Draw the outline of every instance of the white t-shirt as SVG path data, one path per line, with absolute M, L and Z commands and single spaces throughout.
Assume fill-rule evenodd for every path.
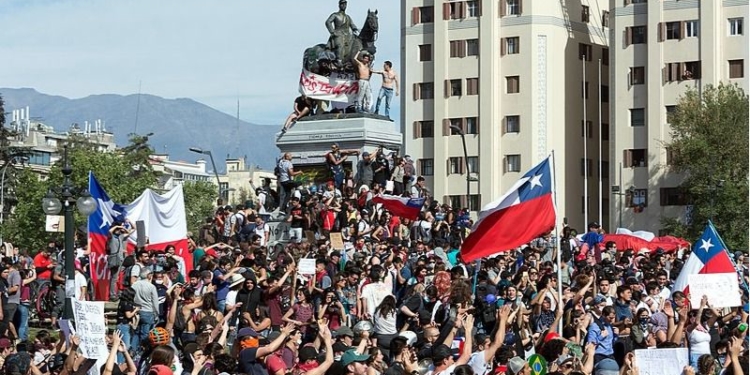
M 238 292 L 239 291 L 231 290 L 227 293 L 225 304 L 227 307 L 232 306 L 236 304 L 236 299 Z
M 485 351 L 476 352 L 472 353 L 469 360 L 467 364 L 471 367 L 475 375 L 484 375 L 492 370 L 491 360 L 489 364 L 485 359 Z
M 360 298 L 365 300 L 367 305 L 367 310 L 366 312 L 372 316 L 374 316 L 375 309 L 379 306 L 385 297 L 391 294 L 391 290 L 386 284 L 382 282 L 374 283 L 366 285 L 362 289 L 361 296 Z
M 260 236 L 260 246 L 266 246 L 266 233 L 270 233 L 270 229 L 268 225 L 269 224 L 263 223 L 262 226 L 256 226 L 255 230 L 255 234 L 259 236 Z
M 452 375 L 456 367 L 455 363 L 444 370 L 439 372 L 434 372 L 434 367 L 433 367 L 428 371 L 426 375 Z
M 87 287 L 88 282 L 86 278 L 82 273 L 78 272 L 76 272 L 74 282 L 75 280 L 75 292 L 74 297 L 76 300 L 80 300 L 81 294 L 81 289 L 85 287 Z
M 390 335 L 394 335 L 398 333 L 396 325 L 396 315 L 395 311 L 385 317 L 383 317 L 379 312 L 374 315 L 374 332 L 379 334 Z

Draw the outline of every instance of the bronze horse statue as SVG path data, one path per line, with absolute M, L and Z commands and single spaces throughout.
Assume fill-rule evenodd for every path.
M 353 37 L 353 41 L 350 48 L 344 52 L 340 59 L 336 59 L 335 53 L 328 48 L 327 44 L 323 43 L 308 48 L 304 51 L 303 58 L 303 68 L 313 73 L 328 76 L 333 71 L 354 72 L 354 65 L 351 61 L 359 51 L 370 53 L 372 61 L 377 50 L 375 44 L 377 39 L 378 27 L 378 10 L 373 11 L 369 10 L 364 24 L 359 34 Z

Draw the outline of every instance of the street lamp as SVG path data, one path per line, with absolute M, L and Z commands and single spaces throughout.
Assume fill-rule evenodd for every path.
M 79 189 L 73 186 L 70 176 L 73 170 L 69 163 L 67 156 L 67 146 L 64 146 L 62 173 L 64 177 L 63 183 L 61 187 L 51 189 L 42 201 L 42 208 L 46 215 L 58 215 L 62 209 L 64 213 L 64 231 L 65 245 L 64 249 L 65 261 L 66 283 L 65 287 L 66 295 L 63 317 L 66 319 L 73 319 L 72 298 L 74 298 L 75 271 L 74 266 L 75 255 L 74 248 L 74 214 L 73 204 L 77 207 L 79 213 L 87 217 L 97 210 L 97 201 L 84 189 Z M 62 197 L 62 201 L 56 197 L 58 196 Z M 80 196 L 76 199 L 76 195 Z
M 467 167 L 466 176 L 466 193 L 467 205 L 470 212 L 471 210 L 470 182 L 471 181 L 470 174 L 468 168 L 468 156 L 465 138 L 465 134 L 461 128 L 455 125 L 450 125 L 450 129 L 459 134 L 461 138 L 463 147 L 464 159 Z
M 219 191 L 219 199 L 222 196 L 221 185 L 217 169 L 215 164 L 214 159 L 210 150 L 205 150 L 201 148 L 195 147 L 190 147 L 189 150 L 193 152 L 201 154 L 208 155 L 212 164 L 213 169 L 217 182 L 217 187 Z

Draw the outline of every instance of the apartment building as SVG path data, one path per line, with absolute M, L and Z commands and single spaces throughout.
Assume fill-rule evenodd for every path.
M 661 227 L 660 221 L 663 216 L 685 219 L 689 216 L 690 206 L 678 188 L 681 181 L 679 175 L 668 173 L 670 155 L 664 144 L 670 140 L 668 114 L 675 109 L 680 96 L 689 87 L 701 88 L 722 83 L 738 83 L 746 92 L 748 88 L 747 70 L 748 39 L 744 23 L 748 14 L 748 0 L 719 0 L 715 1 L 679 0 L 648 1 L 643 0 L 611 0 L 610 51 L 610 75 L 612 103 L 609 122 L 613 124 L 610 136 L 610 172 L 613 188 L 611 206 L 610 227 L 621 226 L 658 232 Z
M 609 117 L 609 96 L 608 3 L 603 0 L 565 0 L 553 2 L 514 0 L 455 1 L 435 0 L 404 0 L 402 15 L 402 81 L 406 91 L 401 98 L 405 153 L 416 160 L 417 173 L 424 176 L 433 196 L 455 207 L 470 207 L 474 212 L 500 197 L 530 168 L 554 151 L 555 155 L 558 212 L 580 231 L 588 221 L 607 221 L 609 206 Z M 598 160 L 603 160 L 603 214 L 599 215 Z M 465 133 L 468 158 L 464 158 L 460 134 L 455 128 Z M 470 199 L 466 199 L 467 172 L 470 179 Z M 599 139 L 601 133 L 603 158 L 599 158 Z M 584 193 L 584 174 L 588 179 L 588 193 Z M 602 73 L 599 80 L 599 60 Z

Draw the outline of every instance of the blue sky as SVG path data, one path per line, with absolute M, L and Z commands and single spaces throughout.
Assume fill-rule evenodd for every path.
M 3 26 L 0 41 L 0 87 L 31 87 L 48 94 L 77 98 L 103 93 L 130 94 L 140 92 L 171 98 L 191 98 L 234 116 L 239 98 L 241 119 L 259 124 L 281 124 L 290 111 L 296 91 L 304 48 L 326 41 L 328 34 L 323 23 L 329 14 L 337 10 L 337 0 L 157 0 L 0 0 L 0 22 Z M 394 0 L 350 0 L 347 12 L 361 29 L 368 8 L 379 10 L 379 27 L 377 67 L 385 60 L 391 60 L 399 72 L 400 32 L 400 5 Z M 398 99 L 394 98 L 391 117 L 398 118 Z M 377 77 L 373 83 L 375 94 L 381 83 Z

